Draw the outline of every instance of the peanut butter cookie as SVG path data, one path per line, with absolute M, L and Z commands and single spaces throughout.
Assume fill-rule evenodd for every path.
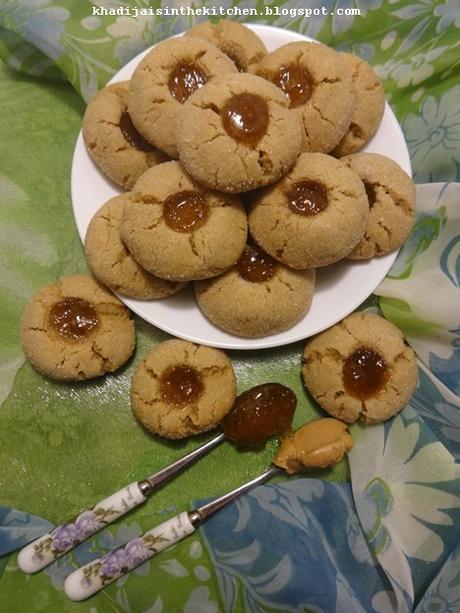
M 364 237 L 347 257 L 356 260 L 367 259 L 385 254 L 400 247 L 405 241 L 409 235 L 414 223 L 415 195 L 415 186 L 412 180 L 397 163 L 383 155 L 370 153 L 358 153 L 341 159 L 349 168 L 358 174 L 364 183 L 370 208 L 369 217 Z
M 222 273 L 237 262 L 246 244 L 247 230 L 247 221 L 245 209 L 237 197 L 207 190 L 193 180 L 183 169 L 180 163 L 174 161 L 159 165 L 146 172 L 134 186 L 131 197 L 125 204 L 121 228 L 122 239 L 135 259 L 142 267 L 158 277 L 175 281 L 184 281 L 211 277 Z
M 150 167 L 167 160 L 167 156 L 153 147 L 150 143 L 145 140 L 135 128 L 127 111 L 128 87 L 128 82 L 121 82 L 105 86 L 88 105 L 83 119 L 82 134 L 88 153 L 100 170 L 110 179 L 125 189 L 130 189 L 137 179 Z
M 355 105 L 355 94 L 350 72 L 339 53 L 324 45 L 310 42 L 293 42 L 279 48 L 267 55 L 259 64 L 256 73 L 275 84 L 289 96 L 291 110 L 302 119 L 305 139 L 304 151 L 328 153 L 337 146 L 349 128 Z
M 131 390 L 131 404 L 134 415 L 147 430 L 168 438 L 177 439 L 200 433 L 215 428 L 231 408 L 236 398 L 236 379 L 231 361 L 219 350 L 194 344 L 186 341 L 176 339 L 163 342 L 156 346 L 138 366 L 133 375 Z
M 239 72 L 253 72 L 262 58 L 267 55 L 267 50 L 264 44 L 258 36 L 250 29 L 239 22 L 228 20 L 222 20 L 215 24 L 207 21 L 195 26 L 188 31 L 185 36 L 195 36 L 203 38 L 216 46 L 233 61 Z
M 205 316 L 214 324 L 230 333 L 243 337 L 261 337 L 278 333 L 291 327 L 303 317 L 310 307 L 315 285 L 315 270 L 298 271 L 293 270 L 275 261 L 258 247 L 250 243 L 236 266 L 222 275 L 211 280 L 195 282 L 195 293 L 198 304 Z
M 416 388 L 418 376 L 415 355 L 411 348 L 405 344 L 402 332 L 390 322 L 373 313 L 357 312 L 317 336 L 307 344 L 304 353 L 303 377 L 307 388 L 321 407 L 331 415 L 350 424 L 359 419 L 368 424 L 382 422 L 393 416 L 406 405 Z
M 289 174 L 272 186 L 260 191 L 250 206 L 249 225 L 251 235 L 268 254 L 288 266 L 298 269 L 314 268 L 331 264 L 347 256 L 362 238 L 367 224 L 369 209 L 364 186 L 358 175 L 339 160 L 321 153 L 303 153 Z
M 21 343 L 27 358 L 38 371 L 54 379 L 72 381 L 94 378 L 117 369 L 125 363 L 132 354 L 135 344 L 135 334 L 134 323 L 127 308 L 107 289 L 91 277 L 84 275 L 73 275 L 60 278 L 56 283 L 45 286 L 26 305 L 21 322 Z
M 128 193 L 112 198 L 99 209 L 90 222 L 85 239 L 85 252 L 88 263 L 97 279 L 112 290 L 127 297 L 143 300 L 158 299 L 172 295 L 181 289 L 184 285 L 183 283 L 173 282 L 158 278 L 146 271 L 135 261 L 122 241 L 120 234 L 120 228 L 125 201 L 129 201 L 132 194 Z
M 177 132 L 177 145 L 181 161 L 188 173 L 205 186 L 231 193 L 245 192 L 274 182 L 291 168 L 302 148 L 302 127 L 300 118 L 289 110 L 287 97 L 274 85 L 259 77 L 244 73 L 216 78 L 194 93 L 184 105 L 178 117 Z
M 204 39 L 196 37 L 182 37 L 169 39 L 156 45 L 141 62 L 136 69 L 130 81 L 128 107 L 131 118 L 138 131 L 150 142 L 173 158 L 178 158 L 176 143 L 176 128 L 177 114 L 192 92 L 217 76 L 237 72 L 235 65 L 222 51 Z
M 355 55 L 347 53 L 339 53 L 351 73 L 356 96 L 356 103 L 349 128 L 340 142 L 334 149 L 332 153 L 338 157 L 357 152 L 369 141 L 379 127 L 385 108 L 385 98 L 383 86 L 376 74 L 368 63 Z

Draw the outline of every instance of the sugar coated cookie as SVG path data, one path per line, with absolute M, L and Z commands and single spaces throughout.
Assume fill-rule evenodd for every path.
M 195 293 L 198 304 L 205 316 L 217 326 L 235 335 L 245 337 L 260 337 L 278 333 L 291 327 L 303 317 L 310 307 L 315 285 L 315 270 L 298 271 L 290 269 L 274 260 L 255 245 L 250 243 L 236 266 L 222 275 L 211 280 L 195 282 Z
M 385 254 L 400 247 L 404 243 L 411 231 L 414 221 L 415 195 L 415 186 L 412 180 L 397 163 L 383 155 L 368 153 L 359 153 L 340 159 L 351 169 L 358 174 L 364 183 L 370 207 L 370 212 L 365 235 L 348 257 L 356 260 L 367 259 Z
M 302 125 L 298 116 L 290 112 L 287 97 L 274 85 L 259 77 L 244 73 L 216 78 L 194 93 L 184 105 L 179 115 L 177 127 L 177 144 L 181 161 L 186 169 L 196 180 L 210 188 L 232 193 L 244 192 L 274 182 L 291 168 L 302 148 Z
M 361 149 L 374 134 L 379 126 L 384 112 L 385 104 L 385 98 L 383 86 L 376 74 L 368 63 L 355 55 L 347 53 L 339 53 L 351 73 L 356 96 L 356 103 L 349 128 L 340 142 L 334 149 L 332 153 L 338 157 L 354 153 Z
M 346 257 L 361 239 L 366 228 L 369 208 L 363 184 L 357 174 L 340 161 L 328 155 L 319 153 L 304 153 L 298 159 L 291 172 L 274 185 L 261 191 L 252 202 L 249 214 L 249 226 L 251 235 L 268 254 L 292 268 L 303 269 L 325 266 Z
M 236 379 L 231 362 L 225 354 L 219 350 L 194 344 L 180 340 L 168 340 L 157 345 L 137 367 L 133 376 L 131 390 L 131 404 L 134 415 L 147 430 L 168 438 L 177 439 L 207 431 L 217 426 L 231 408 L 236 398 Z
M 349 423 L 359 419 L 368 424 L 381 422 L 393 416 L 405 406 L 415 390 L 417 383 L 417 369 L 414 351 L 405 344 L 402 332 L 390 322 L 373 313 L 357 312 L 317 336 L 307 344 L 304 353 L 303 377 L 307 388 L 321 407 L 331 415 Z
M 135 333 L 134 324 L 129 311 L 111 292 L 91 277 L 84 275 L 73 275 L 60 278 L 56 283 L 45 286 L 26 305 L 21 322 L 21 343 L 27 358 L 36 369 L 54 379 L 73 381 L 93 378 L 115 370 L 124 364 L 133 352 L 135 344 Z
M 208 278 L 221 273 L 236 263 L 245 247 L 247 233 L 247 220 L 244 208 L 238 198 L 205 189 L 186 174 L 180 163 L 175 161 L 159 165 L 146 172 L 134 186 L 130 200 L 125 204 L 121 230 L 122 239 L 141 266 L 153 274 L 165 279 L 180 281 Z
M 223 52 L 203 38 L 193 37 L 171 38 L 156 45 L 141 62 L 135 70 L 130 82 L 128 108 L 134 124 L 141 134 L 150 142 L 173 158 L 178 158 L 176 143 L 176 121 L 178 112 L 191 93 L 217 76 L 237 72 L 235 65 Z
M 305 150 L 316 152 L 330 152 L 341 140 L 349 127 L 355 104 L 355 95 L 351 75 L 340 54 L 325 45 L 308 42 L 293 42 L 279 48 L 267 55 L 259 64 L 256 73 L 272 82 L 284 91 L 289 97 L 291 107 L 302 120 L 305 136 Z
M 120 82 L 104 87 L 89 104 L 84 114 L 82 129 L 83 138 L 88 152 L 95 163 L 106 176 L 117 184 L 126 189 L 130 189 L 143 172 L 152 166 L 168 159 L 165 154 L 157 150 L 141 136 L 134 126 L 127 111 L 128 89 L 128 82 Z
M 236 66 L 239 72 L 252 72 L 260 61 L 267 53 L 266 47 L 259 37 L 250 29 L 239 22 L 228 20 L 222 20 L 215 24 L 207 21 L 195 26 L 188 31 L 185 36 L 197 36 L 205 39 L 216 46 L 232 60 Z
M 128 297 L 144 300 L 159 299 L 172 295 L 181 289 L 185 284 L 158 278 L 143 269 L 132 257 L 121 239 L 120 228 L 125 202 L 129 200 L 132 194 L 128 193 L 112 198 L 100 208 L 92 218 L 87 231 L 85 241 L 85 253 L 87 261 L 97 279 L 114 291 Z

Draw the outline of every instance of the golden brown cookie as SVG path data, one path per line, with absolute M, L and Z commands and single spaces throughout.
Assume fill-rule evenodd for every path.
M 217 24 L 213 24 L 209 21 L 203 22 L 187 31 L 185 36 L 195 36 L 203 38 L 216 46 L 232 60 L 236 66 L 239 72 L 253 72 L 260 60 L 267 55 L 267 50 L 264 44 L 258 36 L 250 29 L 239 22 L 228 20 L 220 20 Z
M 355 105 L 355 95 L 351 75 L 340 54 L 325 45 L 308 42 L 294 42 L 283 46 L 270 53 L 260 62 L 256 72 L 279 87 L 289 96 L 291 109 L 302 119 L 305 136 L 304 150 L 315 152 L 330 152 L 342 139 L 349 127 Z
M 358 174 L 364 183 L 370 207 L 369 217 L 364 237 L 347 257 L 356 260 L 367 259 L 385 254 L 400 247 L 404 243 L 411 231 L 414 221 L 415 197 L 415 186 L 412 180 L 397 163 L 383 155 L 372 153 L 358 153 L 341 159 L 349 168 Z
M 306 387 L 321 407 L 331 415 L 349 423 L 359 419 L 369 424 L 385 421 L 394 415 L 406 405 L 416 388 L 418 375 L 414 352 L 404 341 L 403 333 L 390 322 L 373 313 L 357 312 L 320 334 L 307 343 L 304 353 L 304 364 L 302 372 Z
M 182 281 L 212 277 L 221 273 L 236 263 L 245 247 L 247 232 L 247 220 L 244 208 L 237 196 L 232 196 L 205 189 L 186 174 L 180 163 L 175 161 L 159 165 L 146 172 L 134 186 L 131 198 L 125 204 L 121 230 L 122 239 L 135 259 L 144 268 L 156 276 L 175 281 Z
M 165 437 L 177 439 L 207 431 L 217 426 L 230 409 L 236 398 L 236 379 L 231 362 L 225 354 L 219 350 L 194 344 L 187 341 L 173 339 L 163 342 L 156 346 L 138 366 L 133 375 L 131 390 L 131 404 L 134 415 L 146 429 Z
M 177 131 L 177 144 L 181 161 L 186 169 L 196 180 L 210 188 L 232 193 L 245 192 L 274 182 L 291 168 L 302 148 L 302 127 L 299 117 L 288 110 L 288 99 L 276 86 L 259 77 L 244 73 L 216 78 L 194 93 L 184 105 L 178 118 Z
M 348 53 L 339 53 L 351 73 L 356 96 L 356 103 L 349 128 L 340 142 L 334 149 L 332 153 L 338 157 L 354 153 L 362 148 L 370 139 L 378 129 L 385 109 L 385 96 L 383 87 L 378 77 L 372 68 L 367 62 L 356 56 Z
M 125 363 L 131 355 L 135 346 L 135 334 L 134 323 L 127 308 L 110 292 L 102 285 L 91 277 L 84 275 L 72 275 L 60 278 L 55 284 L 47 285 L 34 295 L 26 306 L 21 319 L 21 343 L 27 358 L 38 371 L 54 379 L 72 381 L 94 378 L 117 369 Z
M 273 257 L 288 266 L 298 269 L 314 268 L 327 265 L 346 257 L 361 239 L 366 228 L 369 208 L 363 184 L 358 175 L 339 160 L 321 153 L 303 153 L 289 174 L 272 186 L 260 191 L 251 204 L 249 215 L 250 233 L 260 246 Z
M 236 266 L 222 275 L 211 280 L 195 282 L 195 293 L 198 304 L 205 316 L 214 324 L 232 334 L 244 337 L 263 337 L 283 331 L 293 326 L 303 317 L 310 307 L 315 285 L 315 270 L 295 271 L 275 261 L 254 244 L 248 244 L 241 259 Z
M 125 189 L 130 189 L 137 179 L 150 167 L 167 160 L 167 155 L 157 150 L 141 136 L 135 128 L 127 111 L 128 89 L 128 82 L 120 82 L 104 87 L 88 105 L 83 119 L 82 134 L 88 153 L 99 168 L 107 177 Z
M 128 108 L 134 124 L 140 133 L 150 142 L 173 158 L 178 158 L 176 143 L 176 126 L 177 114 L 191 93 L 215 77 L 237 72 L 235 65 L 222 51 L 204 39 L 195 37 L 169 39 L 156 45 L 141 62 L 135 70 L 130 82 Z
M 159 299 L 172 295 L 181 289 L 185 284 L 158 278 L 146 271 L 135 261 L 122 241 L 120 234 L 120 227 L 125 203 L 131 198 L 131 194 L 127 193 L 112 198 L 99 209 L 93 217 L 88 227 L 85 240 L 85 253 L 88 263 L 97 279 L 112 290 L 127 297 L 144 300 Z

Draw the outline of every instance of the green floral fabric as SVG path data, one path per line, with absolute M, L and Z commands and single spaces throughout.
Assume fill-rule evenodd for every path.
M 129 411 L 129 383 L 134 368 L 152 346 L 166 335 L 136 319 L 138 346 L 133 360 L 115 376 L 83 384 L 64 385 L 46 380 L 25 363 L 19 342 L 19 318 L 25 302 L 40 287 L 62 275 L 87 270 L 73 218 L 70 199 L 70 172 L 73 149 L 86 103 L 129 59 L 150 45 L 190 26 L 195 20 L 189 17 L 98 15 L 96 9 L 190 7 L 258 10 L 258 16 L 236 16 L 240 21 L 265 23 L 305 33 L 339 49 L 353 51 L 370 62 L 383 80 L 387 96 L 404 130 L 417 183 L 458 180 L 460 163 L 459 4 L 456 0 L 349 0 L 197 2 L 50 0 L 0 0 L 0 111 L 0 205 L 1 298 L 0 393 L 0 527 L 16 544 L 49 525 L 31 519 L 34 515 L 56 524 L 133 480 L 157 470 L 205 439 L 174 443 L 151 439 L 136 425 Z M 403 486 L 389 474 L 379 474 L 376 461 L 361 477 L 364 495 L 358 498 L 363 517 L 374 518 L 378 537 L 391 535 L 400 517 L 392 511 L 399 508 L 409 517 L 405 502 L 412 499 L 413 467 L 425 466 L 434 437 L 436 441 L 438 484 L 429 476 L 430 500 L 436 487 L 449 492 L 442 499 L 453 518 L 460 493 L 452 483 L 458 476 L 451 457 L 459 457 L 458 380 L 458 316 L 453 306 L 458 295 L 458 247 L 455 205 L 459 193 L 438 185 L 420 210 L 415 232 L 380 291 L 382 312 L 405 330 L 419 353 L 424 385 L 411 408 L 426 419 L 421 425 L 410 411 L 372 438 L 355 426 L 354 437 L 363 443 L 353 462 L 378 447 L 382 459 L 389 458 L 385 438 L 396 441 L 389 466 L 404 467 Z M 258 453 L 240 453 L 226 443 L 155 495 L 149 503 L 45 572 L 26 579 L 18 570 L 14 556 L 0 558 L 0 611 L 164 611 L 209 612 L 229 610 L 329 610 L 322 602 L 303 606 L 284 595 L 281 571 L 273 572 L 272 593 L 261 579 L 249 584 L 243 560 L 254 553 L 250 532 L 236 553 L 232 536 L 227 549 L 217 550 L 212 526 L 208 534 L 197 534 L 85 604 L 71 604 L 62 593 L 64 575 L 95 552 L 111 549 L 189 505 L 190 501 L 218 494 L 257 474 L 270 464 L 275 444 Z M 390 573 L 395 559 L 399 560 L 405 584 L 394 587 L 399 609 L 381 584 L 373 601 L 345 599 L 346 572 L 341 578 L 341 601 L 356 609 L 390 611 L 414 608 L 450 551 L 450 545 L 457 537 L 442 510 L 424 505 L 417 518 L 436 527 L 437 560 L 420 543 L 426 533 L 410 520 L 412 540 L 396 551 L 394 546 L 383 551 L 380 540 L 368 539 L 373 553 Z M 273 379 L 293 387 L 299 399 L 294 426 L 322 415 L 304 391 L 299 374 L 303 342 L 267 352 L 232 352 L 240 390 Z M 427 269 L 427 261 L 436 261 L 435 274 L 442 274 L 451 308 L 438 312 L 439 301 L 431 300 L 428 314 L 422 291 L 415 302 L 406 282 Z M 334 495 L 345 501 L 349 478 L 348 464 L 343 463 L 320 476 L 340 485 Z M 296 491 L 298 481 L 290 481 L 290 500 L 297 510 L 312 503 Z M 251 504 L 259 510 L 281 491 L 264 490 Z M 326 9 L 328 15 L 299 16 L 299 8 Z M 360 9 L 361 15 L 338 15 L 342 8 Z M 231 582 L 241 587 L 230 608 Z M 433 583 L 433 594 L 447 598 L 441 584 Z M 409 432 L 411 441 L 399 452 L 394 451 Z M 422 463 L 409 461 L 423 446 Z M 371 297 L 364 307 L 378 308 L 377 297 Z M 282 520 L 282 502 L 273 515 Z M 315 521 L 305 510 L 305 525 Z M 351 496 L 343 510 L 351 513 Z M 457 602 L 452 587 L 449 602 Z M 11 508 L 27 512 L 24 518 Z

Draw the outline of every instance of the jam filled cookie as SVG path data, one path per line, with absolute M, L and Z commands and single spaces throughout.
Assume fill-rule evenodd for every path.
M 303 377 L 307 388 L 321 407 L 331 415 L 344 421 L 350 423 L 360 419 L 367 424 L 378 423 L 390 418 L 404 407 L 414 393 L 417 383 L 417 369 L 414 351 L 405 344 L 402 332 L 390 322 L 373 313 L 359 312 L 353 314 L 307 343 L 304 353 Z
M 346 257 L 362 238 L 366 227 L 369 209 L 364 186 L 357 174 L 340 161 L 328 155 L 317 153 L 305 153 L 300 156 L 291 172 L 274 185 L 261 191 L 251 203 L 249 215 L 249 226 L 251 235 L 264 250 L 277 260 L 292 268 L 303 269 L 325 266 Z
M 344 53 L 339 53 L 351 73 L 356 96 L 356 104 L 349 128 L 340 142 L 334 149 L 332 153 L 338 157 L 354 153 L 362 148 L 374 134 L 379 126 L 384 112 L 385 102 L 384 89 L 379 79 L 369 64 L 355 55 Z
M 207 21 L 192 28 L 187 32 L 185 36 L 196 36 L 206 39 L 217 47 L 233 61 L 239 72 L 252 72 L 257 66 L 261 59 L 267 55 L 267 51 L 265 46 L 259 37 L 251 30 L 247 27 L 237 22 L 228 20 L 222 20 L 215 24 Z
M 258 64 L 257 74 L 274 83 L 288 95 L 290 102 L 290 107 L 302 120 L 305 136 L 305 150 L 315 152 L 329 152 L 337 146 L 347 131 L 352 117 L 355 104 L 355 95 L 351 75 L 339 53 L 321 44 L 306 42 L 294 42 L 279 48 L 268 55 Z
M 236 398 L 236 379 L 231 361 L 219 350 L 194 344 L 180 340 L 170 340 L 161 343 L 152 350 L 134 372 L 131 389 L 131 405 L 134 415 L 145 428 L 152 432 L 168 438 L 177 439 L 200 433 L 215 428 L 231 408 Z
M 242 73 L 213 80 L 191 96 L 184 105 L 178 119 L 177 130 L 177 144 L 181 161 L 186 169 L 196 180 L 210 188 L 232 193 L 245 192 L 274 182 L 291 168 L 302 148 L 302 125 L 298 116 L 290 112 L 288 99 L 276 86 L 257 76 Z
M 198 304 L 204 315 L 214 324 L 232 334 L 243 337 L 263 337 L 283 331 L 293 326 L 303 317 L 310 307 L 315 285 L 315 270 L 297 271 L 290 269 L 274 260 L 254 244 L 249 243 L 237 265 L 229 271 L 214 279 L 195 283 L 195 293 Z
M 121 236 L 134 258 L 142 267 L 160 278 L 179 281 L 207 278 L 220 274 L 236 263 L 245 247 L 247 232 L 247 221 L 245 209 L 237 197 L 206 190 L 185 173 L 179 162 L 168 162 L 148 170 L 134 186 L 130 199 L 126 202 L 121 227 Z
M 89 379 L 114 371 L 124 364 L 132 354 L 135 344 L 135 329 L 129 311 L 116 297 L 93 278 L 83 275 L 73 275 L 60 278 L 56 283 L 45 286 L 27 304 L 23 313 L 21 323 L 21 343 L 27 358 L 38 371 L 54 379 L 72 381 Z
M 168 39 L 155 46 L 141 62 L 134 72 L 130 82 L 128 108 L 134 124 L 141 134 L 150 142 L 173 158 L 178 158 L 176 143 L 176 121 L 178 112 L 191 94 L 216 76 L 237 72 L 235 65 L 222 51 L 204 39 L 196 37 Z
M 121 239 L 120 228 L 125 201 L 129 201 L 131 194 L 127 193 L 111 199 L 99 209 L 90 222 L 85 239 L 85 253 L 88 263 L 97 279 L 112 290 L 127 297 L 144 300 L 159 299 L 172 295 L 181 289 L 185 284 L 169 281 L 156 277 L 143 269 L 132 257 Z
M 411 231 L 414 221 L 415 195 L 415 186 L 412 180 L 397 163 L 383 155 L 368 153 L 359 153 L 340 159 L 352 170 L 358 174 L 364 183 L 370 208 L 370 212 L 365 235 L 348 257 L 355 260 L 367 259 L 385 254 L 400 247 L 404 243 Z
M 126 189 L 130 189 L 137 179 L 150 167 L 167 160 L 167 156 L 157 150 L 141 136 L 134 126 L 127 111 L 128 87 L 128 82 L 120 82 L 104 87 L 89 104 L 84 115 L 82 129 L 83 138 L 88 152 L 95 163 L 106 176 L 117 184 Z

